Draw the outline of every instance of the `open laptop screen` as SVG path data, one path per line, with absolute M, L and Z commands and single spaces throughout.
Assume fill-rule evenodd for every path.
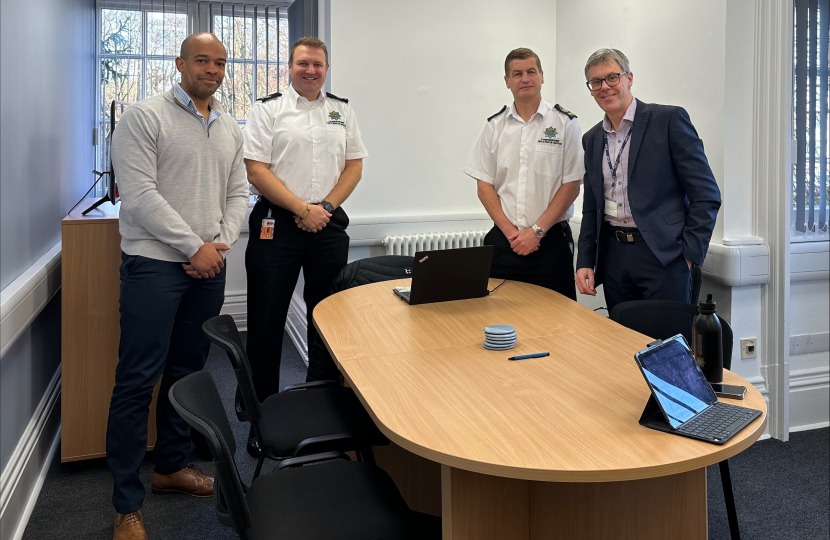
M 672 428 L 677 428 L 695 415 L 717 402 L 717 398 L 698 365 L 682 335 L 677 335 L 637 354 L 635 358 L 652 390 L 652 394 L 658 402 Z

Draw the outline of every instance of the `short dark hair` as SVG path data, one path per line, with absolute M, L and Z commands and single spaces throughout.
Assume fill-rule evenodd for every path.
M 512 60 L 521 60 L 529 58 L 534 58 L 540 73 L 543 73 L 540 60 L 537 54 L 529 48 L 518 48 L 511 51 L 507 56 L 504 64 L 505 76 L 509 76 L 509 65 Z
M 328 65 L 328 53 L 326 45 L 323 41 L 315 37 L 305 36 L 307 37 L 302 37 L 295 41 L 290 50 L 289 59 L 289 64 L 293 64 L 293 57 L 295 49 L 299 46 L 304 46 L 314 48 L 322 49 L 324 53 L 326 65 Z
M 630 66 L 628 58 L 620 50 L 608 48 L 602 48 L 594 52 L 587 60 L 584 70 L 585 77 L 587 77 L 588 70 L 595 65 L 610 62 L 616 62 L 622 71 L 626 73 L 630 73 Z

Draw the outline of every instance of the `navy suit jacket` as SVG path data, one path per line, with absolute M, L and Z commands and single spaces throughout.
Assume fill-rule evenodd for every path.
M 648 246 L 664 266 L 681 257 L 702 266 L 721 202 L 720 191 L 704 153 L 703 145 L 686 111 L 680 107 L 644 103 L 637 100 L 628 160 L 628 196 L 634 220 Z M 606 261 L 601 260 L 603 238 L 600 233 L 604 218 L 604 196 L 602 164 L 605 159 L 603 129 L 601 121 L 583 136 L 586 171 L 583 186 L 583 212 L 578 245 L 577 268 L 594 268 L 596 284 L 601 284 Z

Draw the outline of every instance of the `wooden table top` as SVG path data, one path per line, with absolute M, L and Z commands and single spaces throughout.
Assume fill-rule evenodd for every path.
M 766 403 L 762 395 L 742 377 L 724 370 L 724 383 L 745 385 L 748 389 L 745 401 L 725 400 L 763 411 L 762 416 L 728 442 L 720 446 L 642 427 L 637 423 L 650 392 L 632 357 L 652 340 L 545 288 L 509 281 L 485 298 L 409 306 L 393 295 L 392 286 L 410 284 L 407 279 L 370 284 L 340 292 L 318 304 L 313 319 L 345 377 L 383 432 L 398 445 L 432 461 L 479 473 L 530 480 L 566 482 L 608 482 L 656 477 L 699 469 L 742 452 L 762 434 L 766 423 Z M 515 326 L 519 338 L 514 349 L 502 352 L 483 349 L 483 328 L 494 323 Z M 549 357 L 508 362 L 508 356 L 549 350 Z M 502 280 L 490 280 L 491 291 Z

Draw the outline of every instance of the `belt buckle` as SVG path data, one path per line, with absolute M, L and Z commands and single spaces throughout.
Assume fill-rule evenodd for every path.
M 625 243 L 629 244 L 635 242 L 634 233 L 622 231 L 623 230 L 615 230 L 614 234 L 617 240 L 621 243 Z

